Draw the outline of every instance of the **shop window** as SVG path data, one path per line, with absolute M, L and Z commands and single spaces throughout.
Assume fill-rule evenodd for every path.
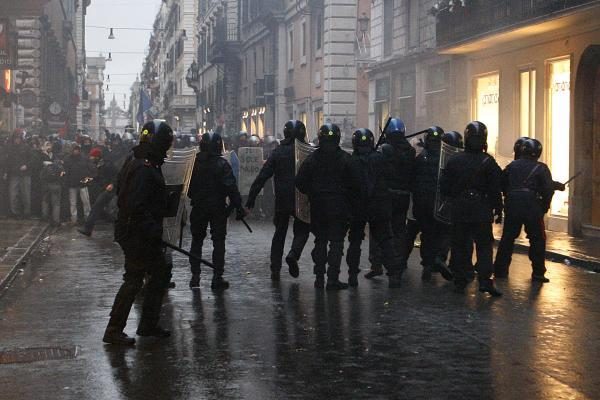
M 570 111 L 570 59 L 562 59 L 560 60 L 552 61 L 548 63 L 548 107 L 547 114 L 548 128 L 547 137 L 550 143 L 550 167 L 554 180 L 565 182 L 569 177 L 569 157 Z M 566 189 L 564 192 L 555 192 L 551 207 L 551 215 L 568 217 L 568 205 L 569 193 Z
M 306 127 L 307 125 L 307 113 L 305 112 L 301 112 L 299 115 L 299 119 Z
M 375 107 L 376 123 L 383 129 L 390 114 L 389 102 L 386 101 L 376 102 Z
M 322 110 L 318 110 L 314 112 L 315 116 L 315 122 L 316 126 L 314 130 L 312 131 L 317 132 L 319 128 L 323 125 L 324 121 L 324 115 Z M 311 140 L 312 139 L 311 137 L 307 137 L 307 140 Z
M 474 119 L 482 122 L 488 127 L 488 153 L 495 156 L 497 152 L 497 148 L 499 125 L 499 74 L 495 73 L 475 78 L 474 88 Z
M 520 71 L 520 129 L 519 136 L 535 137 L 535 109 L 536 87 L 536 71 L 533 69 Z
M 412 131 L 415 130 L 415 119 L 416 101 L 415 94 L 416 88 L 415 75 L 415 71 L 393 74 L 393 98 L 392 115 L 401 118 L 404 122 L 408 131 Z

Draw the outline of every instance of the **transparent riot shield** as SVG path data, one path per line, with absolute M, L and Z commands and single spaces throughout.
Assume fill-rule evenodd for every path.
M 447 224 L 451 223 L 450 199 L 441 194 L 439 181 L 449 159 L 455 154 L 465 151 L 461 148 L 455 147 L 442 142 L 438 174 L 438 181 L 436 193 L 434 216 L 440 222 Z
M 167 159 L 163 165 L 162 170 L 166 185 L 169 197 L 169 202 L 167 214 L 163 221 L 163 240 L 174 245 L 179 246 L 182 228 L 186 224 L 187 214 L 186 204 L 187 200 L 187 194 L 193 170 L 197 149 L 195 148 L 188 148 L 186 149 L 177 149 L 170 152 Z
M 301 193 L 295 188 L 295 209 L 296 217 L 303 221 L 303 222 L 310 223 L 310 206 L 308 198 L 309 197 Z M 296 140 L 295 143 L 295 169 L 296 175 L 305 159 L 318 148 Z
M 249 194 L 251 186 L 262 167 L 263 163 L 263 147 L 242 147 L 238 149 L 239 167 L 239 177 L 238 186 L 241 195 L 246 196 Z

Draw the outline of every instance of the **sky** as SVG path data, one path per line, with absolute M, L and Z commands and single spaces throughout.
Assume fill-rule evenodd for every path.
M 152 26 L 156 15 L 160 7 L 161 0 L 92 0 L 87 10 L 86 25 L 86 51 L 88 57 L 100 56 L 100 50 L 106 58 L 111 51 L 113 62 L 106 62 L 105 79 L 105 95 L 106 107 L 111 103 L 114 93 L 119 106 L 123 108 L 123 103 L 125 99 L 125 111 L 128 107 L 130 88 L 136 78 L 136 74 L 141 72 L 145 52 L 148 46 Z M 115 40 L 108 40 L 109 29 L 96 28 L 92 26 L 114 27 Z M 142 28 L 151 30 L 120 30 L 119 27 L 126 28 Z M 106 81 L 110 74 L 110 82 Z M 119 52 L 132 53 L 124 54 Z

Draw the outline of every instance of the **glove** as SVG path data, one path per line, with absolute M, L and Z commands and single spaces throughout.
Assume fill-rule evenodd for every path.
M 566 185 L 560 182 L 554 182 L 555 187 L 553 188 L 556 190 L 561 191 L 565 191 L 566 187 Z
M 241 220 L 247 215 L 246 211 L 242 208 L 238 208 L 236 211 L 236 220 Z

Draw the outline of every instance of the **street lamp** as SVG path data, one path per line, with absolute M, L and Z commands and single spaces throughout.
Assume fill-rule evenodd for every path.
M 110 32 L 108 38 L 109 39 L 115 39 L 114 32 L 113 33 L 113 28 L 110 28 Z
M 112 60 L 112 54 L 113 53 L 109 52 L 109 55 L 107 59 L 106 60 L 107 62 L 111 62 Z

